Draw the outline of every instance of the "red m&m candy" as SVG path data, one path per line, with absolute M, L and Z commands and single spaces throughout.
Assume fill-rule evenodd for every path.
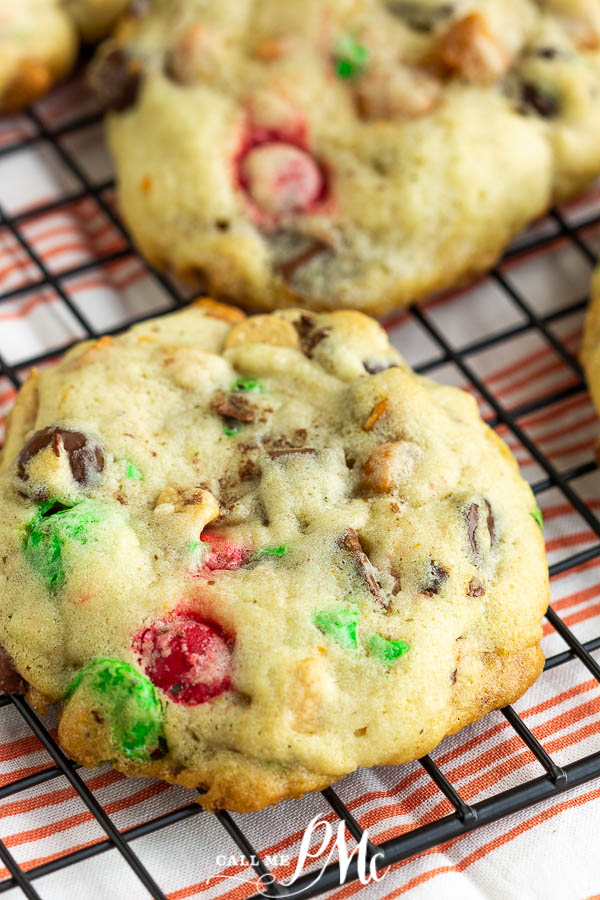
M 188 705 L 197 705 L 218 696 L 229 688 L 231 680 L 233 639 L 216 624 L 209 622 L 192 612 L 172 614 L 150 625 L 139 632 L 134 639 L 134 647 L 149 679 L 174 701 Z

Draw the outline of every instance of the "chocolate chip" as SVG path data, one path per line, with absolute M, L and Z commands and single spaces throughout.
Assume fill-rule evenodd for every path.
M 560 53 L 558 49 L 551 47 L 542 47 L 534 50 L 532 54 L 537 57 L 547 59 L 553 59 L 560 55 Z
M 557 97 L 553 94 L 530 82 L 523 82 L 521 89 L 521 110 L 525 112 L 533 110 L 541 116 L 545 118 L 553 118 L 559 115 L 560 109 L 559 103 Z
M 412 0 L 388 0 L 387 4 L 389 11 L 403 20 L 411 29 L 420 33 L 429 33 L 433 31 L 437 24 L 452 15 L 454 8 L 452 4 L 448 3 L 433 5 L 416 2 Z
M 101 58 L 96 66 L 92 68 L 90 79 L 91 85 L 97 95 L 102 106 L 117 111 L 124 111 L 135 104 L 142 82 L 142 65 L 140 60 L 132 58 L 123 48 L 116 48 Z
M 378 374 L 391 368 L 398 368 L 398 363 L 390 363 L 379 360 L 366 360 L 362 362 L 364 368 L 367 373 L 373 375 Z
M 101 715 L 97 710 L 92 710 L 91 713 L 92 716 L 97 723 L 101 725 L 104 724 L 104 719 Z
M 356 566 L 368 589 L 383 609 L 387 610 L 390 601 L 383 593 L 375 578 L 375 568 L 370 561 L 361 544 L 358 535 L 352 528 L 348 528 L 337 541 L 338 545 L 349 553 L 354 559 Z
M 307 447 L 299 448 L 288 447 L 290 448 L 286 448 L 269 450 L 268 453 L 269 458 L 276 459 L 297 455 L 303 455 L 318 456 L 318 451 L 314 448 Z
M 457 669 L 454 669 L 451 674 L 450 679 L 452 684 L 455 684 L 457 679 Z
M 20 452 L 17 461 L 17 471 L 20 478 L 25 481 L 30 480 L 26 470 L 27 465 L 34 456 L 46 447 L 51 446 L 55 455 L 60 457 L 61 447 L 67 454 L 73 479 L 80 484 L 86 484 L 94 473 L 102 472 L 104 465 L 104 457 L 101 449 L 97 446 L 90 446 L 88 439 L 83 433 L 74 431 L 56 426 L 50 426 L 35 433 Z
M 256 410 L 252 405 L 245 394 L 234 392 L 227 394 L 221 390 L 215 396 L 211 404 L 211 409 L 224 418 L 233 420 L 244 423 L 253 423 L 256 417 Z
M 215 225 L 218 230 L 224 232 L 228 231 L 230 227 L 230 223 L 226 220 L 220 219 L 215 221 Z
M 420 592 L 428 596 L 432 596 L 438 594 L 441 587 L 447 580 L 450 573 L 448 569 L 437 562 L 431 561 L 429 578 L 427 586 Z
M 467 595 L 471 597 L 480 597 L 484 595 L 486 591 L 485 585 L 480 579 L 476 577 L 472 577 L 470 580 L 467 591 Z
M 0 646 L 0 689 L 8 693 L 21 694 L 25 694 L 27 689 L 27 684 L 16 670 L 12 658 L 4 648 Z

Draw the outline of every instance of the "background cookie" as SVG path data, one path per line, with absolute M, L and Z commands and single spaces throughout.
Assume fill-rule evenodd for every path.
M 445 3 L 396 0 L 308 0 L 302 4 L 265 0 L 154 0 L 147 15 L 129 21 L 102 51 L 91 80 L 113 111 L 107 130 L 119 177 L 121 209 L 141 250 L 158 266 L 171 266 L 185 278 L 207 278 L 214 292 L 262 309 L 301 304 L 316 309 L 345 306 L 379 314 L 489 268 L 511 238 L 528 222 L 576 192 L 600 171 L 600 13 L 596 2 L 530 2 L 526 0 L 486 0 Z
M 64 701 L 59 738 L 70 753 L 88 766 L 106 760 L 128 774 L 153 775 L 206 790 L 204 805 L 247 810 L 324 786 L 360 765 L 403 762 L 427 752 L 446 734 L 519 696 L 541 671 L 540 622 L 549 593 L 538 507 L 506 446 L 482 422 L 470 395 L 414 376 L 376 323 L 352 312 L 316 316 L 299 310 L 248 319 L 234 309 L 206 300 L 172 316 L 143 323 L 122 336 L 76 346 L 57 367 L 30 375 L 11 414 L 0 470 L 1 607 L 2 678 L 21 688 L 13 667 L 32 687 L 32 701 Z
M 85 40 L 96 40 L 106 35 L 118 16 L 128 4 L 126 0 L 9 0 L 0 0 L 0 113 L 17 111 L 35 100 L 69 72 L 77 55 L 80 36 Z
M 581 356 L 586 375 L 588 387 L 597 410 L 600 410 L 600 269 L 597 269 L 592 280 L 590 300 L 586 316 Z

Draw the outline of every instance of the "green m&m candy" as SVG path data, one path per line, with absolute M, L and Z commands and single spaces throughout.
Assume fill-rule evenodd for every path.
M 401 640 L 388 640 L 375 633 L 368 636 L 366 642 L 369 654 L 383 664 L 389 666 L 396 662 L 401 656 L 408 652 L 410 648 L 408 644 Z
M 163 757 L 166 745 L 163 723 L 163 710 L 156 690 L 151 681 L 128 663 L 114 659 L 100 659 L 81 669 L 69 687 L 66 696 L 67 701 L 82 690 L 89 694 L 91 702 L 97 705 L 109 722 L 112 741 L 117 752 L 128 759 L 136 761 L 146 761 Z
M 357 633 L 359 617 L 358 611 L 346 607 L 332 610 L 327 610 L 316 613 L 313 620 L 318 629 L 330 637 L 343 647 L 347 649 L 355 649 L 359 646 Z
M 52 500 L 39 505 L 34 517 L 27 525 L 24 543 L 24 553 L 31 566 L 44 580 L 49 591 L 55 592 L 61 587 L 65 579 L 65 572 L 63 560 L 63 548 L 70 541 L 82 544 L 87 544 L 90 530 L 105 517 L 106 510 L 104 506 L 91 500 L 85 500 L 67 508 L 58 501 Z

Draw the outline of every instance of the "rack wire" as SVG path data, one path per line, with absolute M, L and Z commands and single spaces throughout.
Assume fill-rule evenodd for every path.
M 452 362 L 492 411 L 491 426 L 506 425 L 540 467 L 545 476 L 532 486 L 536 495 L 555 487 L 580 515 L 595 535 L 593 546 L 564 558 L 550 568 L 551 575 L 568 572 L 600 555 L 600 520 L 572 486 L 574 480 L 594 470 L 597 463 L 589 461 L 561 473 L 518 423 L 520 417 L 586 391 L 580 364 L 550 327 L 586 307 L 585 297 L 547 315 L 538 315 L 527 298 L 506 279 L 500 265 L 490 274 L 496 285 L 520 312 L 522 323 L 456 349 L 448 341 L 426 309 L 413 307 L 409 313 L 426 331 L 438 349 L 434 356 L 415 368 L 422 373 L 430 373 Z M 62 284 L 70 277 L 136 255 L 126 230 L 105 196 L 114 185 L 112 179 L 93 184 L 75 157 L 66 147 L 63 138 L 96 124 L 101 116 L 94 113 L 51 129 L 33 109 L 26 113 L 32 134 L 0 148 L 0 159 L 41 142 L 50 144 L 68 171 L 82 187 L 66 196 L 13 215 L 0 208 L 0 226 L 5 227 L 40 273 L 38 278 L 8 290 L 0 290 L 0 305 L 37 290 L 52 289 L 89 338 L 99 337 L 97 330 L 71 299 Z M 600 776 L 600 751 L 559 767 L 511 706 L 501 710 L 507 722 L 542 766 L 545 774 L 471 805 L 464 800 L 429 755 L 419 760 L 422 767 L 455 812 L 379 844 L 367 844 L 371 854 L 379 852 L 378 868 L 387 867 Z M 35 882 L 41 877 L 112 849 L 118 851 L 153 898 L 164 900 L 165 895 L 135 851 L 135 840 L 197 815 L 202 809 L 194 802 L 121 832 L 77 771 L 79 767 L 66 757 L 43 722 L 19 695 L 1 695 L 0 708 L 12 705 L 50 756 L 53 765 L 0 787 L 0 801 L 64 775 L 105 833 L 104 839 L 27 870 L 20 866 L 4 842 L 0 840 L 0 857 L 10 875 L 0 882 L 0 894 L 18 885 L 26 897 L 39 900 Z M 507 341 L 534 330 L 559 356 L 575 379 L 568 385 L 510 411 L 478 375 L 470 361 L 474 354 L 493 347 L 500 349 Z M 124 240 L 124 247 L 54 274 L 19 227 L 34 215 L 50 213 L 87 197 L 93 199 Z M 521 242 L 506 254 L 505 260 L 548 245 L 562 236 L 592 268 L 596 256 L 583 237 L 585 230 L 600 224 L 598 213 L 571 225 L 558 209 L 550 213 L 555 229 Z M 566 645 L 564 650 L 546 659 L 545 671 L 578 659 L 600 684 L 600 666 L 590 653 L 600 647 L 600 635 L 582 643 L 551 607 L 546 617 Z M 269 870 L 235 820 L 224 810 L 215 816 L 264 883 L 270 881 Z M 333 861 L 316 884 L 311 873 L 304 874 L 292 887 L 294 897 L 307 898 L 339 886 L 339 866 Z M 19 389 L 21 371 L 58 356 L 67 346 L 9 364 L 0 355 L 0 373 Z M 357 842 L 361 840 L 364 831 L 334 788 L 322 792 L 326 801 Z M 172 310 L 188 302 L 180 288 L 163 274 L 152 270 L 168 295 Z M 285 885 L 274 881 L 263 889 L 262 896 L 284 897 L 291 892 Z M 346 884 L 358 878 L 356 857 L 349 866 Z M 114 329 L 119 332 L 142 318 L 138 316 Z

